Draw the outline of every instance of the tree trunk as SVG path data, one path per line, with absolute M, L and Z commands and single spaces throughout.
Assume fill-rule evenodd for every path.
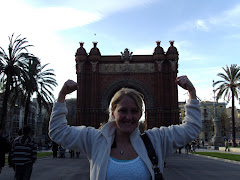
M 10 94 L 10 83 L 9 76 L 7 76 L 6 89 L 5 89 L 3 101 L 2 106 L 2 110 L 1 123 L 4 131 L 5 133 L 6 127 L 7 117 L 8 105 L 8 101 Z
M 235 132 L 235 120 L 234 107 L 234 103 L 235 105 L 234 100 L 234 92 L 233 88 L 231 88 L 232 96 L 232 137 L 233 147 L 234 147 L 238 146 L 236 145 Z
M 28 125 L 28 117 L 29 113 L 30 101 L 30 95 L 28 94 L 27 96 L 25 108 L 24 117 L 24 125 Z

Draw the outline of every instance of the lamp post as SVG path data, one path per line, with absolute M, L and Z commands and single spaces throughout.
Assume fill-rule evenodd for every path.
M 216 98 L 215 94 L 216 90 L 214 88 L 214 79 L 213 81 L 213 91 L 214 97 L 213 110 L 214 110 L 213 114 L 214 130 L 214 135 L 211 141 L 212 141 L 212 145 L 216 147 L 222 146 L 224 145 L 224 141 L 221 135 L 220 126 L 219 116 L 217 116 L 222 114 L 222 112 L 218 113 L 217 114 L 217 110 L 218 102 L 216 102 Z

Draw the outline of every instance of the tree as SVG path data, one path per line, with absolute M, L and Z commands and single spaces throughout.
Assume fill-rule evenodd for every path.
M 27 67 L 25 68 L 28 70 L 28 74 L 27 75 L 22 81 L 23 87 L 22 87 L 24 91 L 23 91 L 25 102 L 24 120 L 24 125 L 28 125 L 28 118 L 29 110 L 31 99 L 32 96 L 35 91 L 37 91 L 38 87 L 37 86 L 37 81 L 36 77 L 38 72 L 38 68 L 36 68 L 40 65 L 40 61 L 37 57 L 33 57 L 28 59 L 28 62 L 26 62 Z
M 28 66 L 29 71 L 29 75 L 27 81 L 24 82 L 24 87 L 26 91 L 26 96 L 25 94 L 26 100 L 25 111 L 24 120 L 24 124 L 27 125 L 28 123 L 28 117 L 30 104 L 30 100 L 34 93 L 36 93 L 38 106 L 39 106 L 40 116 L 42 111 L 42 106 L 47 109 L 48 113 L 50 110 L 50 106 L 54 101 L 54 96 L 52 93 L 53 87 L 57 87 L 57 83 L 54 77 L 55 76 L 54 71 L 53 69 L 48 69 L 44 70 L 44 69 L 48 64 L 41 66 L 41 63 L 33 63 L 37 61 L 29 61 Z
M 4 93 L 2 105 L 2 109 L 1 122 L 2 126 L 5 128 L 7 116 L 8 102 L 10 95 L 12 89 L 18 85 L 21 80 L 27 76 L 26 62 L 28 62 L 27 59 L 34 56 L 28 52 L 27 48 L 33 46 L 26 44 L 29 42 L 25 39 L 27 38 L 23 38 L 19 37 L 22 35 L 18 35 L 14 40 L 14 33 L 9 39 L 8 52 L 7 54 L 1 46 L 0 49 L 0 79 L 2 83 L 3 81 L 5 85 L 4 89 Z
M 240 85 L 240 67 L 235 64 L 232 64 L 230 67 L 226 66 L 226 68 L 223 68 L 224 71 L 225 72 L 216 74 L 224 80 L 220 80 L 214 83 L 214 86 L 218 84 L 220 84 L 219 87 L 217 87 L 216 91 L 218 91 L 217 96 L 217 100 L 219 100 L 222 96 L 225 100 L 226 99 L 229 101 L 231 97 L 232 103 L 232 139 L 234 148 L 236 146 L 235 131 L 235 116 L 234 112 L 235 102 L 234 104 L 235 97 L 238 98 L 239 89 Z
M 54 87 L 55 87 L 58 85 L 55 78 L 54 77 L 56 76 L 53 69 L 48 69 L 44 70 L 45 67 L 50 64 L 46 64 L 42 66 L 39 66 L 37 73 L 36 80 L 37 78 L 37 85 L 38 87 L 36 92 L 37 96 L 38 105 L 39 105 L 40 114 L 41 114 L 42 106 L 49 112 L 50 112 L 50 105 L 54 103 L 54 95 L 52 94 L 53 88 Z

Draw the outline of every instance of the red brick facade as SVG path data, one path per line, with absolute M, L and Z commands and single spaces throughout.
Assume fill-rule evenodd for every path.
M 107 110 L 111 99 L 115 92 L 124 87 L 128 87 L 136 89 L 144 95 L 145 111 L 145 117 L 147 128 L 166 126 L 173 124 L 178 124 L 179 120 L 178 95 L 177 86 L 175 82 L 178 70 L 178 51 L 173 45 L 173 41 L 170 41 L 170 46 L 165 54 L 164 50 L 157 41 L 157 46 L 154 50 L 153 55 L 133 55 L 127 49 L 118 56 L 102 56 L 97 46 L 96 42 L 88 55 L 81 42 L 76 54 L 76 65 L 77 81 L 80 87 L 77 93 L 77 104 L 76 113 L 77 125 L 83 125 L 92 126 L 98 128 L 101 122 L 106 122 L 108 118 Z

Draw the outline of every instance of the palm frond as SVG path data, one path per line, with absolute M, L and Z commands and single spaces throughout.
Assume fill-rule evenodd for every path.
M 226 81 L 230 81 L 229 76 L 226 75 L 222 73 L 218 73 L 217 75 L 224 79 Z
M 223 69 L 225 73 L 218 73 L 217 75 L 223 79 L 221 80 L 219 80 L 214 83 L 214 86 L 220 84 L 216 89 L 217 92 L 218 90 L 217 96 L 217 100 L 218 100 L 222 97 L 229 100 L 232 97 L 230 96 L 238 97 L 238 90 L 235 88 L 239 86 L 238 84 L 240 84 L 240 78 L 239 80 L 240 74 L 240 66 L 239 68 L 236 64 L 232 64 L 229 68 L 227 65 L 225 69 L 224 67 Z M 230 91 L 234 90 L 233 91 L 233 92 Z M 231 94 L 232 93 L 234 94 Z

